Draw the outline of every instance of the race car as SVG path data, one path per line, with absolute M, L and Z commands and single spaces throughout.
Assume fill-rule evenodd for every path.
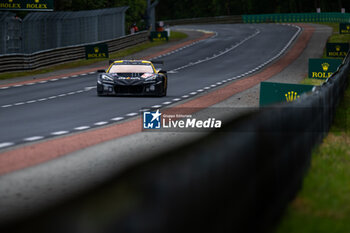
M 167 92 L 167 72 L 160 69 L 155 68 L 154 64 L 161 64 L 164 62 L 157 61 L 133 60 L 117 60 L 115 61 L 110 61 L 110 67 L 106 70 L 99 70 L 97 81 L 97 92 L 98 96 L 109 95 L 129 95 L 136 96 L 140 95 L 151 96 L 166 96 Z

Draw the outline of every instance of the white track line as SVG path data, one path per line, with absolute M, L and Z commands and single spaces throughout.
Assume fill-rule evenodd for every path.
M 138 113 L 130 113 L 126 114 L 126 116 L 130 117 L 138 115 Z
M 74 130 L 79 130 L 77 131 L 85 130 L 90 128 L 90 126 L 82 126 L 74 128 Z
M 57 136 L 67 134 L 70 132 L 68 131 L 59 131 L 51 133 L 51 135 Z
M 0 149 L 7 147 L 12 146 L 15 144 L 11 142 L 3 142 L 5 143 L 0 143 Z
M 44 138 L 43 136 L 32 136 L 34 137 L 29 137 L 24 139 L 24 141 L 29 141 L 27 142 L 34 141 L 40 140 Z
M 100 126 L 108 124 L 109 123 L 105 121 L 101 121 L 101 122 L 94 123 L 95 126 Z

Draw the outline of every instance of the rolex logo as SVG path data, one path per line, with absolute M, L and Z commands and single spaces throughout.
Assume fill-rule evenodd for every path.
M 327 63 L 323 63 L 321 64 L 323 71 L 328 71 L 328 69 L 330 65 Z
M 161 36 L 160 32 L 159 34 L 158 32 L 158 38 L 162 37 Z
M 297 99 L 297 98 L 301 98 L 300 97 L 297 92 L 291 91 L 287 93 L 286 92 L 285 97 L 287 102 L 291 102 Z
M 12 1 L 14 0 L 9 0 L 10 3 L 14 2 Z
M 97 47 L 94 48 L 95 53 L 98 53 L 99 52 L 99 48 Z
M 346 26 L 347 30 L 350 30 L 350 25 L 348 25 Z
M 39 3 L 39 0 L 35 0 L 35 3 Z
M 336 46 L 336 51 L 339 52 L 341 48 L 341 46 L 339 45 Z

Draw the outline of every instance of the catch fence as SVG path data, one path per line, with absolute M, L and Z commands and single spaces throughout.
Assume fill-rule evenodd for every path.
M 0 54 L 11 54 L 15 53 L 24 54 L 29 54 L 50 49 L 59 48 L 96 42 L 114 39 L 125 35 L 125 13 L 128 7 L 120 7 L 88 11 L 68 12 L 34 12 L 30 13 L 22 20 L 15 18 L 13 14 L 7 13 L 1 18 L 1 22 L 6 22 L 5 26 L 3 23 L 0 29 L 0 38 L 8 38 L 0 42 Z

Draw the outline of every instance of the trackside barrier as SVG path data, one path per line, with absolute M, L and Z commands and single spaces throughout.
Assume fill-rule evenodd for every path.
M 335 13 L 331 12 L 333 13 L 300 13 L 278 14 L 268 14 L 248 15 L 244 15 L 242 16 L 244 23 L 282 23 L 287 22 L 292 23 L 315 22 L 350 22 L 350 14 L 348 13 Z
M 350 22 L 350 13 L 332 13 L 306 13 L 272 14 L 243 15 L 242 15 L 211 17 L 193 18 L 172 20 L 168 20 L 164 21 L 164 23 L 171 26 L 173 25 L 196 24 L 205 24 L 212 23 L 210 24 L 221 23 L 287 23 L 301 23 L 324 22 L 341 22 L 343 23 Z
M 188 232 L 268 232 L 300 188 L 304 176 L 310 165 L 312 149 L 324 136 L 329 130 L 338 104 L 341 99 L 348 84 L 350 69 L 350 59 L 349 54 L 338 70 L 323 85 L 304 95 L 294 102 L 280 104 L 261 109 L 255 112 L 225 124 L 223 129 L 211 133 L 192 143 L 167 152 L 130 168 L 117 177 L 83 197 L 76 198 L 66 203 L 8 227 L 0 232 L 49 232 L 53 233 L 68 232 L 82 233 L 89 232 L 119 232 L 138 233 L 165 232 L 169 233 Z
M 195 24 L 206 24 L 210 23 L 211 24 L 215 24 L 220 23 L 218 24 L 225 23 L 243 23 L 242 16 L 240 15 L 234 15 L 232 16 L 224 16 L 212 17 L 192 18 L 185 19 L 169 20 L 165 20 L 164 23 L 171 26 L 176 25 Z
M 0 55 L 0 72 L 17 71 L 31 70 L 40 68 L 56 64 L 59 64 L 71 61 L 73 61 L 85 58 L 85 46 L 90 44 L 82 44 L 84 45 L 71 46 L 43 51 L 30 54 L 22 54 Z M 116 39 L 105 41 L 96 42 L 91 44 L 102 43 L 107 43 L 109 48 L 109 52 L 116 52 L 123 49 L 148 41 L 148 31 L 143 31 L 138 33 L 131 35 L 124 36 Z

